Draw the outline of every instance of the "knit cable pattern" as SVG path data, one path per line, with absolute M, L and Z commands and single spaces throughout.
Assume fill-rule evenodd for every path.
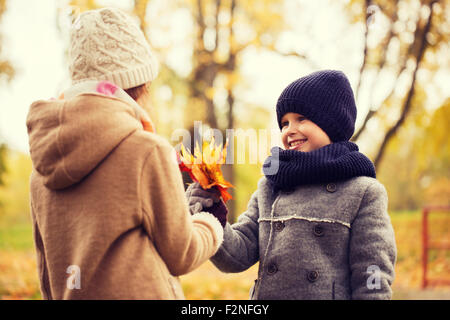
M 117 8 L 103 8 L 82 13 L 73 26 L 71 31 L 70 62 L 69 68 L 73 84 L 88 80 L 109 80 L 123 89 L 131 88 L 151 81 L 157 76 L 158 70 L 157 62 L 143 33 L 132 18 Z

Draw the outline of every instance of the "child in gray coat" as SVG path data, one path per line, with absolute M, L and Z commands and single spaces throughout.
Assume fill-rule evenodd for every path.
M 226 206 L 213 192 L 203 190 L 197 182 L 188 188 L 187 197 L 193 211 L 203 210 L 210 211 L 219 219 L 224 227 L 224 240 L 219 250 L 210 260 L 223 272 L 242 272 L 259 261 L 258 278 L 251 290 L 250 299 L 390 299 L 392 295 L 391 287 L 394 277 L 394 266 L 396 258 L 396 247 L 393 229 L 387 211 L 387 196 L 385 188 L 375 177 L 375 169 L 371 161 L 358 151 L 358 147 L 349 140 L 353 134 L 356 115 L 356 108 L 353 93 L 346 76 L 340 71 L 326 70 L 314 73 L 293 82 L 283 91 L 277 103 L 276 110 L 284 149 L 275 147 L 263 166 L 264 177 L 258 182 L 258 188 L 251 198 L 246 212 L 240 215 L 237 222 L 232 225 L 226 222 Z

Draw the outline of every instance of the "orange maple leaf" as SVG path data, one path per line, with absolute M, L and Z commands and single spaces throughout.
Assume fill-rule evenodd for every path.
M 179 162 L 179 166 L 182 171 L 188 172 L 192 180 L 198 182 L 204 190 L 215 187 L 219 191 L 224 202 L 226 202 L 233 198 L 227 191 L 227 189 L 234 186 L 224 179 L 221 169 L 221 165 L 225 163 L 226 155 L 227 142 L 224 147 L 215 145 L 213 137 L 210 143 L 204 141 L 202 150 L 200 150 L 198 144 L 195 146 L 193 154 L 184 147 L 184 145 L 181 145 L 181 154 L 178 154 Z

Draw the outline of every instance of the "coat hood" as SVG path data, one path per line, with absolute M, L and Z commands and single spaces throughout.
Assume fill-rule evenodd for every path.
M 63 189 L 79 182 L 100 164 L 124 139 L 137 130 L 143 128 L 140 118 L 143 111 L 132 98 L 125 93 L 122 89 L 115 87 L 106 94 L 101 94 L 99 83 L 90 81 L 76 85 L 65 92 L 61 95 L 62 99 L 40 100 L 33 103 L 30 108 L 27 118 L 27 126 L 29 138 L 30 153 L 34 168 L 44 179 L 44 185 L 53 190 Z

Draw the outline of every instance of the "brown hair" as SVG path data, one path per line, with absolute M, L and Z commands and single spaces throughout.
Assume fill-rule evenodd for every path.
M 142 95 L 146 93 L 148 93 L 148 84 L 146 83 L 132 88 L 126 89 L 125 92 L 132 97 L 135 101 Z

